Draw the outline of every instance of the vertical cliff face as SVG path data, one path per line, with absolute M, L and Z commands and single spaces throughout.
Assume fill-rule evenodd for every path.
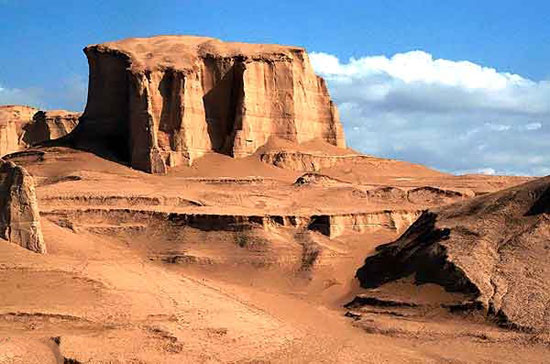
M 206 153 L 216 152 L 238 157 L 251 155 L 272 136 L 300 143 L 315 139 L 321 139 L 336 146 L 345 147 L 344 137 L 337 111 L 331 100 L 324 81 L 315 75 L 304 50 L 296 47 L 226 43 L 210 38 L 178 36 L 163 36 L 151 38 L 132 39 L 86 47 L 85 52 L 90 64 L 90 77 L 88 101 L 76 138 L 77 143 L 106 148 L 135 168 L 154 173 L 163 173 L 167 167 L 190 163 Z
M 46 248 L 42 234 L 33 178 L 22 168 L 13 163 L 0 160 L 0 237 L 37 253 L 46 253 Z

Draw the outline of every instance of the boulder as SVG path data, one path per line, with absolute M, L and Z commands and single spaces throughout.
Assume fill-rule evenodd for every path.
M 5 161 L 0 159 L 0 237 L 25 248 L 38 253 L 46 253 L 46 248 L 41 229 L 40 220 L 33 178 L 24 168 L 16 165 L 12 162 Z
M 164 173 L 167 167 L 186 164 L 207 153 L 216 152 L 238 157 L 251 155 L 272 136 L 298 143 L 319 139 L 339 147 L 345 147 L 343 131 L 336 108 L 330 98 L 324 80 L 315 75 L 304 49 L 297 47 L 223 42 L 212 38 L 185 36 L 160 36 L 149 38 L 135 38 L 89 46 L 84 51 L 88 58 L 90 73 L 87 105 L 75 136 L 76 145 L 106 150 L 129 163 L 134 168 L 154 173 Z
M 357 277 L 364 288 L 374 288 L 394 280 L 413 275 L 417 283 L 436 283 L 451 291 L 464 293 L 472 297 L 472 301 L 464 304 L 465 308 L 481 308 L 503 325 L 524 330 L 546 331 L 550 329 L 550 247 L 550 176 L 511 188 L 424 212 L 412 226 L 397 240 L 377 248 L 378 253 L 366 259 L 365 265 L 357 271 Z

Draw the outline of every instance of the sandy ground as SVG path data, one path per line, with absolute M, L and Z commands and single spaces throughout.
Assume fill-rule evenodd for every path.
M 194 362 L 261 363 L 347 362 L 384 363 L 543 363 L 550 355 L 548 347 L 535 336 L 501 329 L 474 314 L 450 314 L 437 303 L 461 299 L 432 286 L 415 287 L 405 280 L 380 293 L 406 300 L 421 300 L 418 310 L 373 308 L 366 326 L 344 315 L 351 311 L 342 306 L 361 292 L 354 278 L 355 271 L 378 244 L 393 240 L 400 231 L 379 226 L 360 232 L 348 231 L 333 239 L 316 232 L 302 232 L 290 227 L 266 228 L 256 227 L 245 231 L 217 229 L 212 226 L 183 226 L 161 218 L 137 218 L 135 214 L 156 211 L 185 214 L 308 214 L 400 210 L 415 211 L 449 200 L 425 190 L 413 200 L 379 200 L 366 192 L 385 185 L 408 191 L 426 185 L 459 192 L 484 193 L 522 182 L 526 179 L 482 176 L 451 176 L 406 163 L 374 159 L 320 172 L 340 182 L 297 187 L 293 183 L 302 173 L 269 166 L 252 157 L 239 160 L 217 155 L 208 156 L 191 167 L 179 167 L 166 176 L 151 176 L 83 152 L 50 147 L 40 159 L 36 155 L 14 158 L 35 177 L 48 255 L 36 254 L 4 241 L 0 245 L 0 363 L 171 363 Z

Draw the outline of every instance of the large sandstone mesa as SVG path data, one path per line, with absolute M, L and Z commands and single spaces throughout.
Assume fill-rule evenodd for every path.
M 105 148 L 138 169 L 154 173 L 164 173 L 167 167 L 182 164 L 191 164 L 193 160 L 209 152 L 216 152 L 238 157 L 251 155 L 272 136 L 300 143 L 316 139 L 320 139 L 339 147 L 346 147 L 343 132 L 336 108 L 332 102 L 323 79 L 315 75 L 304 49 L 296 47 L 223 42 L 217 39 L 187 36 L 160 36 L 151 38 L 135 38 L 89 46 L 84 51 L 88 58 L 90 72 L 88 102 L 75 136 L 76 144 Z
M 78 123 L 79 113 L 62 110 L 40 111 L 36 108 L 22 105 L 6 105 L 0 107 L 0 156 L 23 150 L 31 146 L 39 144 L 46 141 L 58 139 L 70 133 Z
M 549 332 L 550 323 L 550 177 L 545 177 L 522 185 L 423 213 L 419 219 L 395 242 L 379 247 L 377 254 L 366 259 L 364 266 L 356 272 L 362 286 L 366 288 L 373 288 L 394 280 L 414 274 L 417 283 L 438 283 L 448 290 L 466 293 L 474 297 L 469 306 L 484 308 L 490 316 L 495 317 L 501 324 L 522 329 Z
M 0 237 L 25 248 L 38 253 L 46 253 L 46 248 L 42 234 L 33 178 L 24 168 L 16 165 L 12 162 L 8 162 L 0 159 Z

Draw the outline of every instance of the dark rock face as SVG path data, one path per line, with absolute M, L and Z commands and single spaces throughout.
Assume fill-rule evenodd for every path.
M 358 270 L 356 275 L 363 287 L 370 288 L 413 274 L 417 283 L 436 283 L 451 291 L 463 292 L 475 297 L 475 307 L 482 307 L 502 324 L 520 329 L 545 331 L 550 329 L 550 266 L 550 218 L 548 204 L 548 192 L 550 188 L 550 177 L 546 177 L 513 188 L 486 195 L 464 202 L 424 212 L 414 224 L 396 241 L 379 247 L 378 253 L 366 259 L 365 265 Z
M 252 154 L 272 136 L 299 143 L 319 139 L 340 147 L 346 146 L 337 111 L 330 98 L 324 81 L 315 75 L 304 50 L 296 47 L 226 43 L 210 38 L 178 36 L 163 36 L 150 38 L 138 38 L 90 46 L 85 49 L 90 68 L 88 103 L 75 137 L 77 145 L 107 150 L 137 169 L 153 173 L 164 173 L 167 167 L 190 163 L 204 154 L 215 152 L 240 157 Z
M 22 167 L 18 166 L 11 162 L 0 160 L 0 237 L 37 253 L 46 253 L 46 247 L 43 239 L 38 208 L 33 179 Z
M 367 259 L 364 266 L 357 271 L 357 276 L 361 281 L 362 286 L 368 288 L 377 287 L 387 282 L 402 278 L 415 273 L 415 280 L 420 284 L 425 283 L 438 283 L 450 291 L 457 291 L 472 294 L 479 294 L 477 288 L 465 277 L 463 272 L 451 262 L 447 260 L 447 248 L 439 242 L 449 239 L 450 229 L 446 228 L 439 228 L 435 226 L 437 215 L 426 210 L 418 219 L 398 240 L 390 244 L 380 246 L 376 249 L 381 253 Z

